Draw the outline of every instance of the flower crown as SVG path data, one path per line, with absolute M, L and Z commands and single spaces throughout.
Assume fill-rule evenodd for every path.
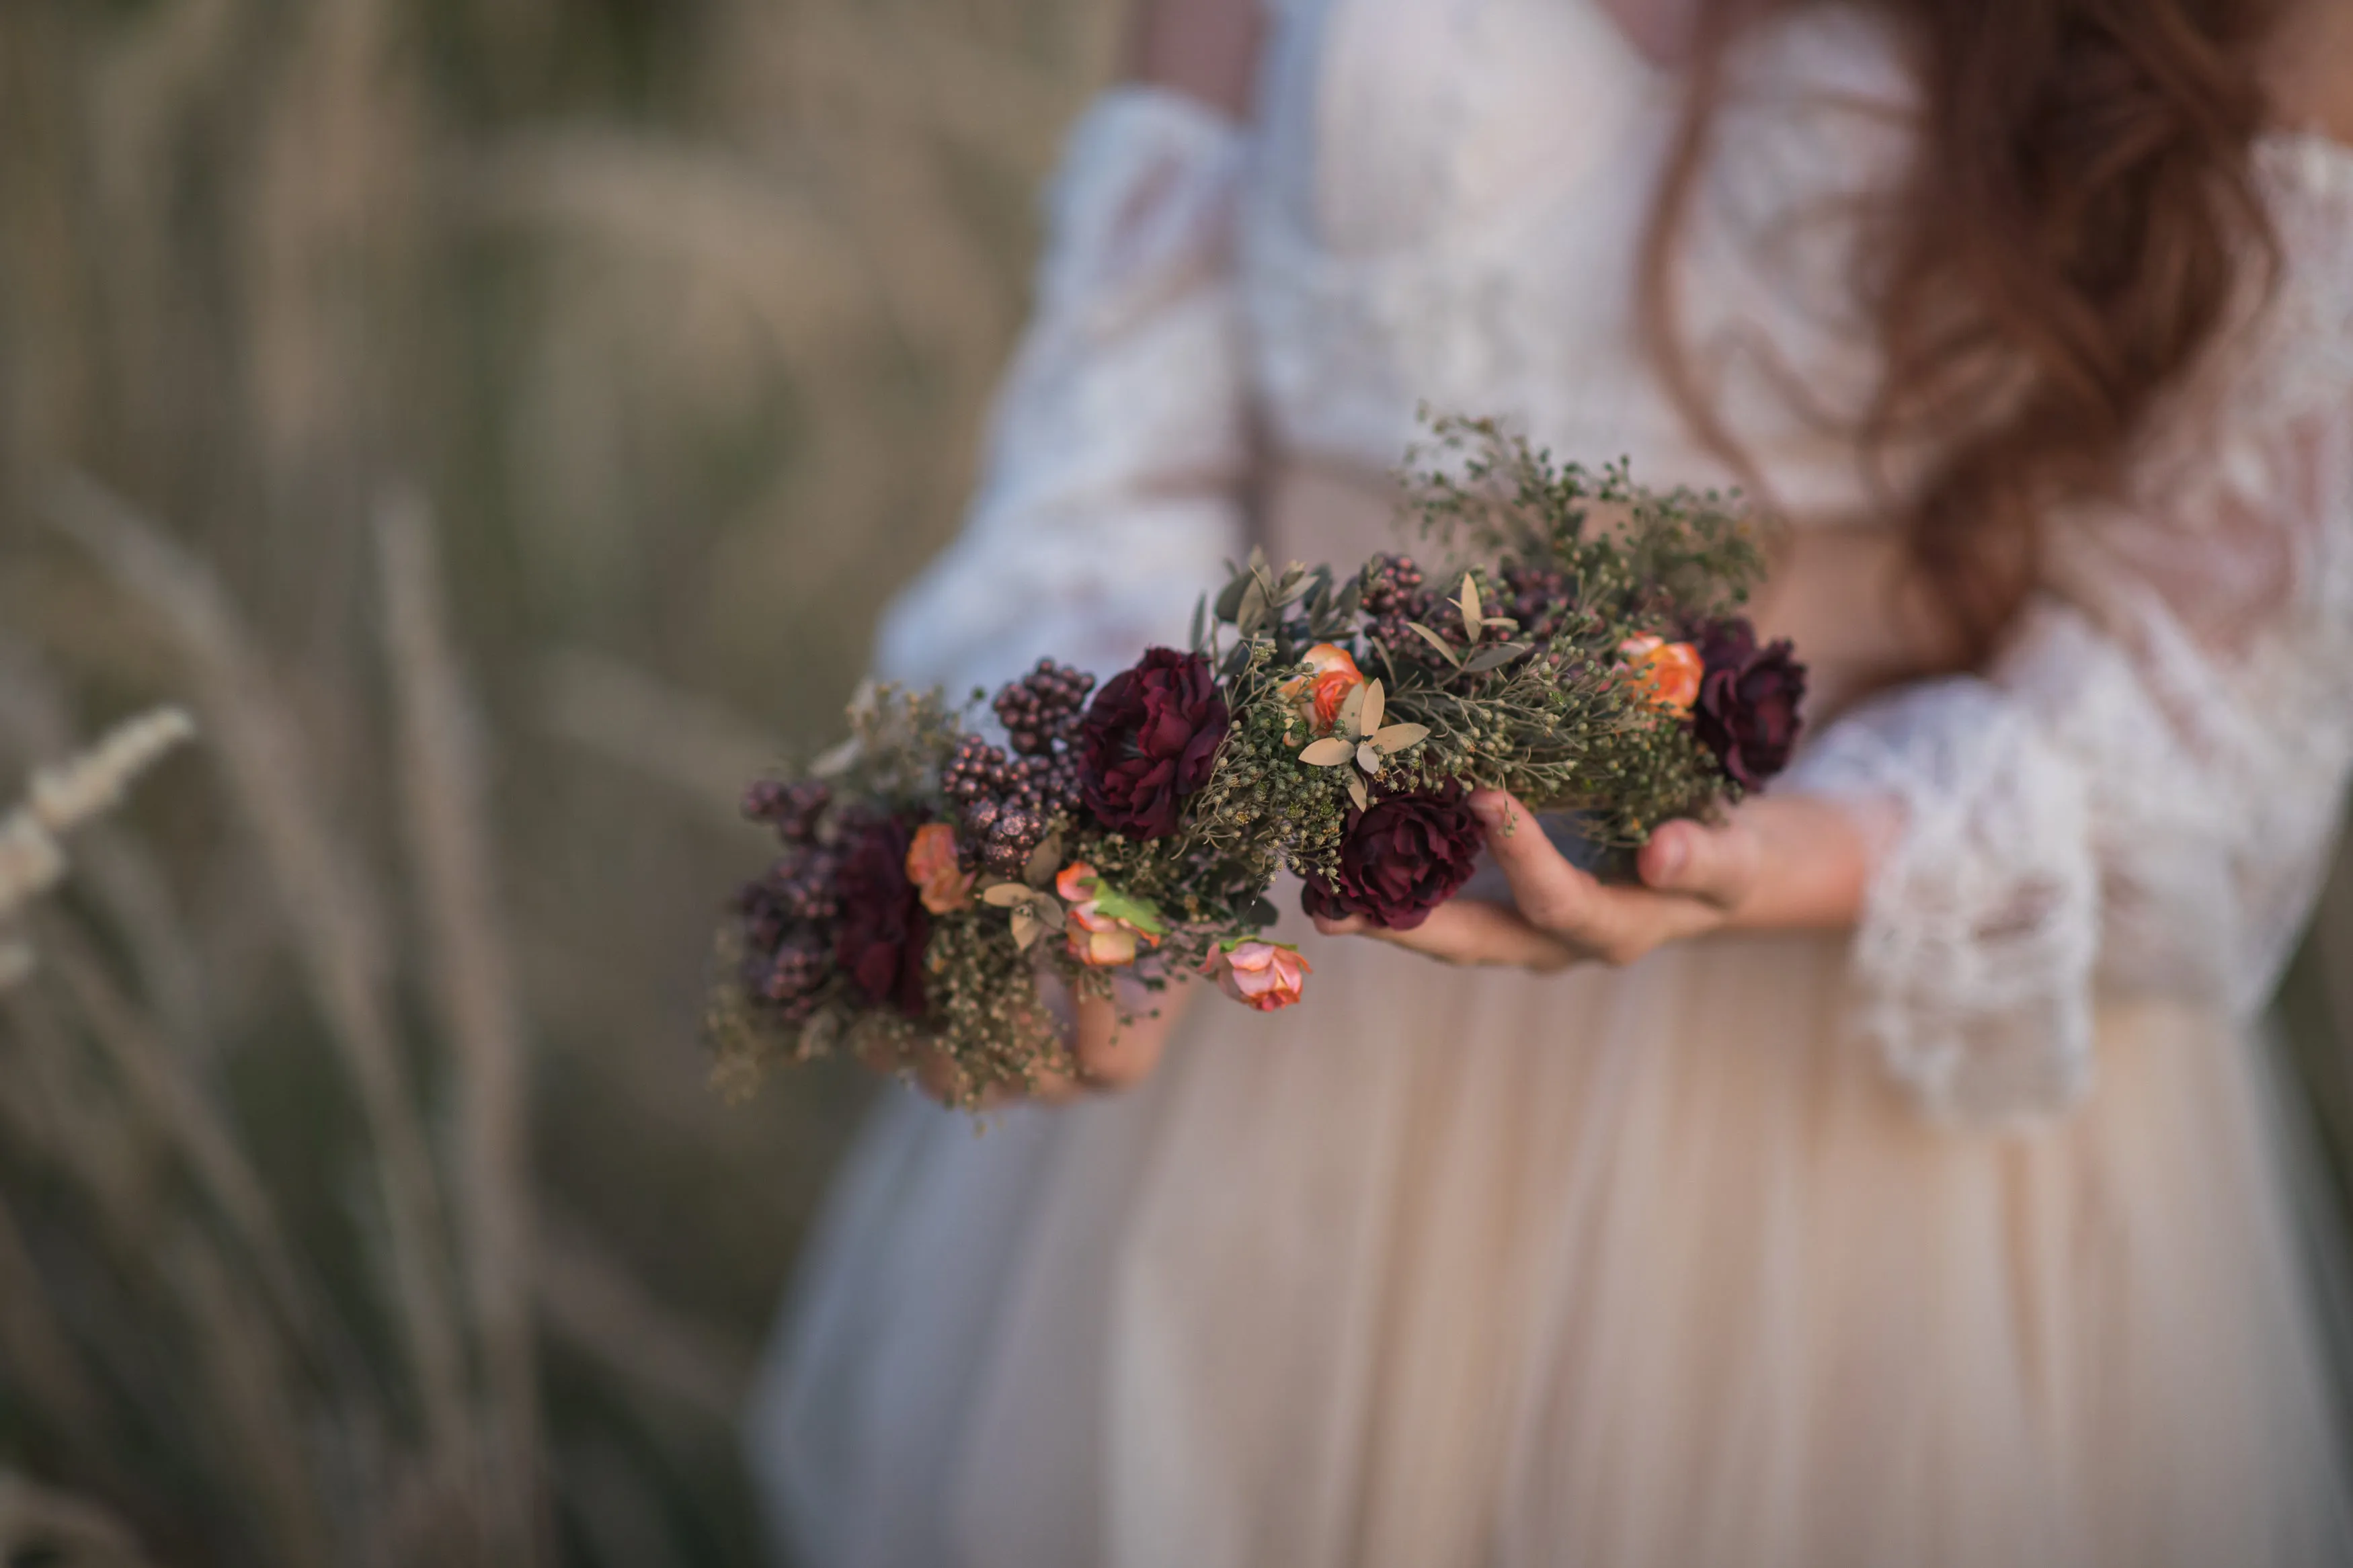
M 900 1058 L 920 1047 L 948 1065 L 964 1100 L 1070 1067 L 1060 1026 L 1039 987 L 1050 974 L 1078 994 L 1111 996 L 1114 973 L 1155 991 L 1193 973 L 1261 1011 L 1297 1003 L 1310 967 L 1293 948 L 1264 934 L 1279 916 L 1267 893 L 1280 870 L 1300 877 L 1305 910 L 1408 930 L 1463 887 L 1484 845 L 1469 791 L 1505 788 L 1537 810 L 1576 812 L 1579 832 L 1604 846 L 1637 846 L 1661 821 L 1714 815 L 1780 771 L 1799 733 L 1805 675 L 1787 641 L 1761 645 L 1739 610 L 1763 567 L 1754 529 L 1718 494 L 1639 489 L 1624 467 L 1561 466 L 1490 421 L 1439 420 L 1404 492 L 1428 542 L 1451 564 L 1432 576 L 1405 554 L 1378 554 L 1344 581 L 1327 566 L 1273 566 L 1258 552 L 1197 608 L 1189 649 L 1155 648 L 1104 682 L 1047 659 L 989 700 L 1004 743 L 979 734 L 943 695 L 870 686 L 850 705 L 851 738 L 801 769 L 753 785 L 744 813 L 775 829 L 784 853 L 740 894 L 725 931 L 711 1020 L 723 1080 L 747 1089 L 766 1063 L 850 1049 Z

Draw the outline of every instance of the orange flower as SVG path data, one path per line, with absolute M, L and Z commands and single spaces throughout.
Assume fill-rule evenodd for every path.
M 1089 967 L 1118 967 L 1134 963 L 1140 945 L 1157 946 L 1166 927 L 1151 905 L 1107 888 L 1092 867 L 1074 861 L 1056 876 L 1056 890 L 1068 905 L 1065 944 L 1071 956 Z
M 1697 699 L 1705 668 L 1696 648 L 1688 642 L 1668 642 L 1658 636 L 1643 635 L 1626 637 L 1618 647 L 1623 667 L 1646 689 L 1652 710 L 1678 717 L 1689 715 Z
M 1296 700 L 1300 715 L 1317 733 L 1329 732 L 1336 722 L 1339 711 L 1350 693 L 1366 681 L 1349 652 L 1332 643 L 1320 643 L 1308 649 L 1302 661 L 1311 666 L 1311 675 L 1295 678 L 1284 686 L 1283 692 Z
M 1204 972 L 1214 975 L 1224 993 L 1255 1010 L 1273 1012 L 1301 1001 L 1303 978 L 1313 969 L 1294 947 L 1253 939 L 1242 941 L 1212 957 Z
M 960 868 L 954 827 L 946 823 L 930 823 L 916 829 L 906 856 L 904 868 L 909 880 L 917 887 L 923 908 L 934 914 L 953 913 L 968 906 L 975 877 Z

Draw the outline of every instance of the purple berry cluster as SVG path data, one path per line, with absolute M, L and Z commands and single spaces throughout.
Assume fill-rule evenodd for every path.
M 1571 589 L 1566 574 L 1556 570 L 1508 560 L 1500 572 L 1503 598 L 1500 613 L 1513 617 L 1518 624 L 1514 639 L 1539 644 L 1549 643 L 1562 632 L 1574 614 Z
M 1007 731 L 1013 754 L 976 736 L 966 735 L 941 773 L 943 794 L 959 814 L 959 837 L 976 866 L 1003 876 L 1017 876 L 1056 817 L 1073 815 L 1081 805 L 1079 766 L 1073 742 L 1094 683 L 1093 677 L 1043 658 L 1031 672 L 1000 689 L 991 706 Z
M 766 780 L 751 786 L 742 805 L 745 818 L 772 825 L 786 852 L 760 880 L 744 886 L 735 902 L 746 940 L 744 979 L 754 993 L 778 1005 L 787 1021 L 797 1022 L 808 1016 L 832 968 L 840 903 L 838 889 L 841 865 L 840 850 L 819 837 L 823 816 L 832 798 L 825 784 L 811 780 L 788 784 Z

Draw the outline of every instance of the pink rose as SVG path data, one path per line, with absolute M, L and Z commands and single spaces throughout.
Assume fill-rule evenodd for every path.
M 1204 972 L 1214 976 L 1226 994 L 1259 1011 L 1281 1010 L 1301 1001 L 1303 978 L 1313 969 L 1293 946 L 1252 939 L 1240 942 L 1212 957 Z
M 1056 890 L 1067 904 L 1066 945 L 1071 956 L 1089 967 L 1121 967 L 1134 963 L 1140 946 L 1156 946 L 1166 927 L 1150 905 L 1108 889 L 1093 868 L 1083 862 L 1073 862 L 1056 876 Z

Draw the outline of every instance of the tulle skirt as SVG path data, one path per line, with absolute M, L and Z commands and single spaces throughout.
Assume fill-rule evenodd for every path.
M 1687 943 L 1620 972 L 1545 977 L 1443 969 L 1365 942 L 1316 942 L 1308 1005 L 1263 1016 L 1205 996 L 1155 1079 L 1124 1098 L 973 1123 L 905 1095 L 883 1108 L 842 1177 L 753 1401 L 749 1451 L 792 1561 L 823 1568 L 937 1564 L 1219 1568 L 1630 1568 L 2298 1564 L 2353 1561 L 2334 1403 L 2261 1056 L 2216 1019 L 2167 1005 L 2104 1008 L 2095 1091 L 2079 1113 L 2039 1134 L 1993 1139 L 1927 1124 L 1839 1027 L 1841 947 L 1801 935 Z

